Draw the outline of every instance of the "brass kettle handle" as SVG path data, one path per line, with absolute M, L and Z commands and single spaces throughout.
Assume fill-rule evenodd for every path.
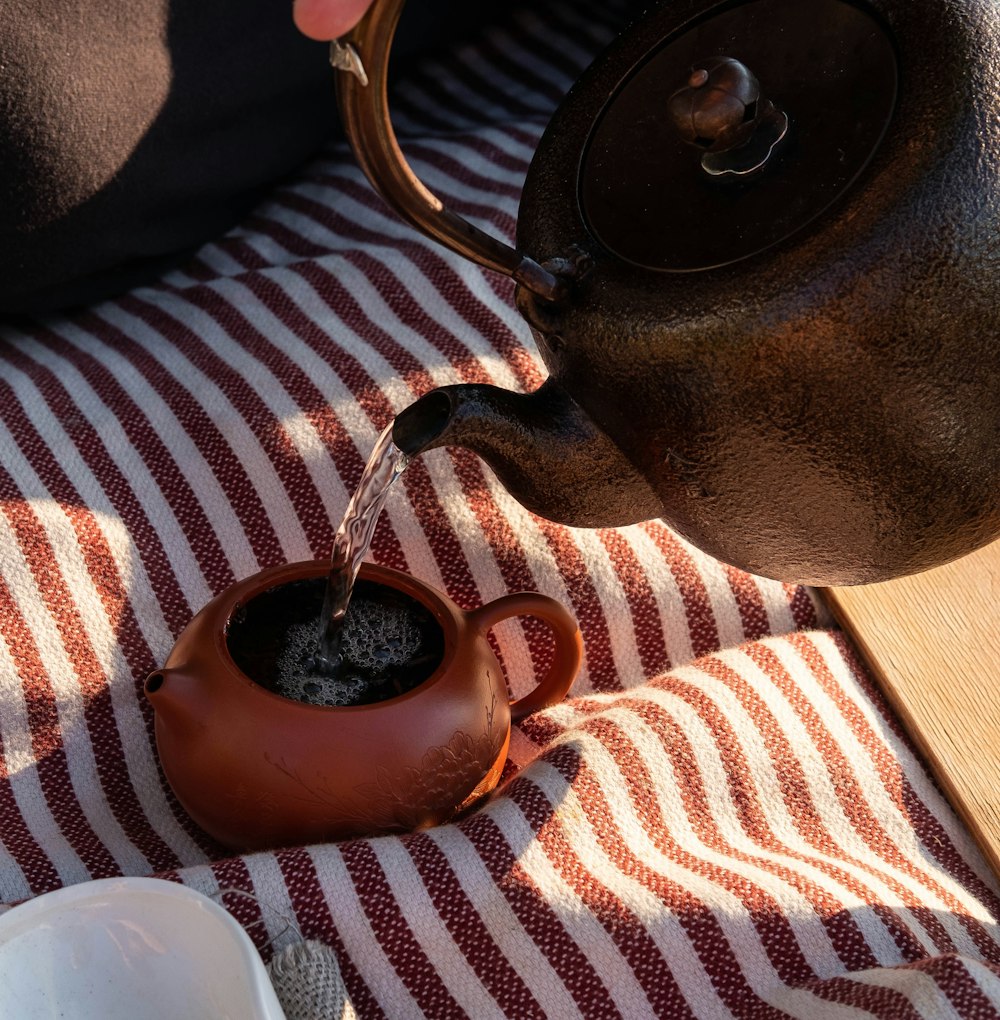
M 337 99 L 345 131 L 359 164 L 372 185 L 404 220 L 459 254 L 487 268 L 501 272 L 544 299 L 554 300 L 563 295 L 566 285 L 561 278 L 507 244 L 486 233 L 446 208 L 417 178 L 400 149 L 390 119 L 387 91 L 387 77 L 390 48 L 405 0 L 375 0 L 363 17 L 348 34 L 331 42 L 330 62 L 337 71 Z

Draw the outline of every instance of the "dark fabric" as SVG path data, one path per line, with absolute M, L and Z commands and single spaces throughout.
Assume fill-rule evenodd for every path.
M 325 44 L 308 41 L 294 29 L 289 2 L 257 0 L 0 0 L 0 313 L 42 310 L 89 302 L 150 279 L 200 243 L 225 231 L 260 195 L 263 189 L 300 164 L 338 125 Z M 407 11 L 399 44 L 426 45 L 456 23 L 457 0 L 428 0 Z

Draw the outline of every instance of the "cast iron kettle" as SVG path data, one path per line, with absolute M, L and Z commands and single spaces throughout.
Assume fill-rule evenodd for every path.
M 422 397 L 395 419 L 396 443 L 410 452 L 445 445 L 465 445 L 484 457 L 516 499 L 542 516 L 574 526 L 615 526 L 661 517 L 693 543 L 728 563 L 772 578 L 826 585 L 872 582 L 929 568 L 982 546 L 1000 534 L 1000 11 L 994 0 L 673 0 L 643 16 L 603 53 L 571 89 L 547 128 L 529 170 L 521 201 L 516 251 L 453 214 L 416 179 L 400 152 L 389 122 L 385 84 L 388 52 L 403 0 L 377 0 L 363 21 L 332 48 L 343 120 L 361 165 L 373 183 L 405 218 L 453 249 L 516 280 L 516 305 L 531 324 L 550 378 L 527 396 L 483 385 L 447 386 Z

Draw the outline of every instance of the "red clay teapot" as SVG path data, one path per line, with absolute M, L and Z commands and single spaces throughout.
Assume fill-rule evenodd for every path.
M 506 760 L 512 721 L 562 700 L 575 677 L 583 654 L 581 636 L 573 617 L 555 600 L 536 592 L 510 593 L 471 611 L 463 611 L 440 592 L 408 574 L 372 563 L 362 563 L 359 580 L 420 605 L 441 641 L 431 675 L 410 690 L 384 700 L 340 707 L 317 701 L 307 704 L 274 690 L 271 656 L 286 639 L 289 622 L 318 621 L 330 563 L 320 561 L 277 565 L 238 582 L 211 600 L 182 632 L 163 666 L 148 676 L 144 690 L 155 711 L 155 737 L 161 764 L 171 788 L 190 816 L 220 843 L 242 851 L 425 828 L 446 821 L 480 801 L 497 783 Z M 532 690 L 511 702 L 501 667 L 487 640 L 492 626 L 517 615 L 534 615 L 550 626 L 555 644 L 552 662 Z
M 1000 535 L 1000 28 L 996 5 L 988 0 L 674 0 L 642 16 L 596 60 L 569 92 L 543 136 L 524 184 L 515 251 L 449 211 L 415 179 L 396 145 L 387 108 L 384 71 L 402 0 L 377 0 L 364 20 L 332 49 L 345 128 L 369 179 L 406 218 L 453 249 L 516 280 L 516 303 L 532 327 L 550 378 L 528 395 L 477 385 L 448 386 L 428 393 L 396 418 L 395 442 L 408 451 L 463 444 L 483 456 L 514 496 L 533 512 L 570 525 L 614 527 L 660 516 L 689 540 L 724 561 L 781 580 L 826 584 L 866 583 L 925 569 L 973 550 Z

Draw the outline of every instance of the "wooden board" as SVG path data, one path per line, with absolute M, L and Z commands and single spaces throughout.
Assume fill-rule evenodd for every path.
M 995 872 L 1000 876 L 1000 541 L 950 564 L 914 576 L 862 587 L 823 589 L 823 595 L 843 628 L 848 632 L 953 805 L 979 843 Z

